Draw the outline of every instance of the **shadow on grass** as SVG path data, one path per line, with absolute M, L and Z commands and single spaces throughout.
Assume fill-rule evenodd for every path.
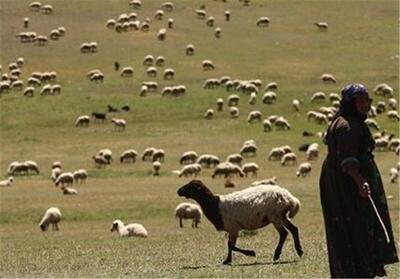
M 238 267 L 249 266 L 268 265 L 278 265 L 293 264 L 298 262 L 295 260 L 291 260 L 289 261 L 281 261 L 275 262 L 271 261 L 263 262 L 258 262 L 258 261 L 251 263 L 244 263 L 240 264 L 224 265 L 221 263 L 222 264 L 212 265 L 190 266 L 183 266 L 182 269 L 187 270 L 195 270 L 209 268 L 221 266 L 219 267 Z

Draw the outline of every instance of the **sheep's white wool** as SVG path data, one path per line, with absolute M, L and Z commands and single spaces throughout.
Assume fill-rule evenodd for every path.
M 60 211 L 59 208 L 55 207 L 50 207 L 45 213 L 39 225 L 43 231 L 47 230 L 49 224 L 53 224 L 53 229 L 54 227 L 57 231 L 58 229 L 57 223 L 60 221 L 62 216 Z
M 126 225 L 120 220 L 115 220 L 112 227 L 111 231 L 118 231 L 119 235 L 123 237 L 136 236 L 143 237 L 147 237 L 148 235 L 147 230 L 140 224 L 134 223 Z
M 265 222 L 265 217 L 270 222 L 281 225 L 283 220 L 282 215 L 289 212 L 288 216 L 293 219 L 300 207 L 300 201 L 285 189 L 275 185 L 260 185 L 225 195 L 220 195 L 219 209 L 224 223 L 224 230 L 231 232 L 238 231 L 242 229 L 253 230 L 262 227 Z
M 182 223 L 182 219 L 192 219 L 193 221 L 192 227 L 197 227 L 197 225 L 200 221 L 202 215 L 202 211 L 200 207 L 197 204 L 189 203 L 184 202 L 184 203 L 177 204 L 179 205 L 175 208 L 175 217 L 176 217 L 180 219 L 180 226 L 183 227 Z

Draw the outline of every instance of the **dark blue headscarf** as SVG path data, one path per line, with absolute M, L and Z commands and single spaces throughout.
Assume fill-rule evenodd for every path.
M 352 101 L 357 96 L 367 95 L 368 97 L 368 92 L 365 86 L 361 84 L 357 83 L 353 84 L 350 84 L 344 87 L 341 92 L 342 98 L 345 102 L 348 101 Z

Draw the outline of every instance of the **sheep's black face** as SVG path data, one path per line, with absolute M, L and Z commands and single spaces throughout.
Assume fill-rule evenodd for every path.
M 43 231 L 47 231 L 47 226 L 43 224 L 43 225 L 40 226 L 41 230 Z
M 181 196 L 188 198 L 193 198 L 197 197 L 200 191 L 205 187 L 203 183 L 199 180 L 192 180 L 192 181 L 185 185 L 180 188 L 177 193 L 180 197 Z
M 118 223 L 115 222 L 115 224 L 114 222 L 111 228 L 111 232 L 116 231 L 118 231 Z

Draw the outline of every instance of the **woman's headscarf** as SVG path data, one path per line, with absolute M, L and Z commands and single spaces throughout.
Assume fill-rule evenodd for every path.
M 367 117 L 367 115 L 361 114 L 358 112 L 355 103 L 355 98 L 358 96 L 369 96 L 368 92 L 365 86 L 359 83 L 353 83 L 355 84 L 350 84 L 344 87 L 341 92 L 341 99 L 339 108 L 329 126 L 325 137 L 324 142 L 326 143 L 331 125 L 334 123 L 337 118 L 341 116 L 346 118 L 349 117 L 353 117 L 359 120 L 361 123 L 363 138 L 359 140 L 364 141 L 364 145 L 370 147 L 370 149 L 374 149 L 374 141 L 370 132 L 364 121 Z

